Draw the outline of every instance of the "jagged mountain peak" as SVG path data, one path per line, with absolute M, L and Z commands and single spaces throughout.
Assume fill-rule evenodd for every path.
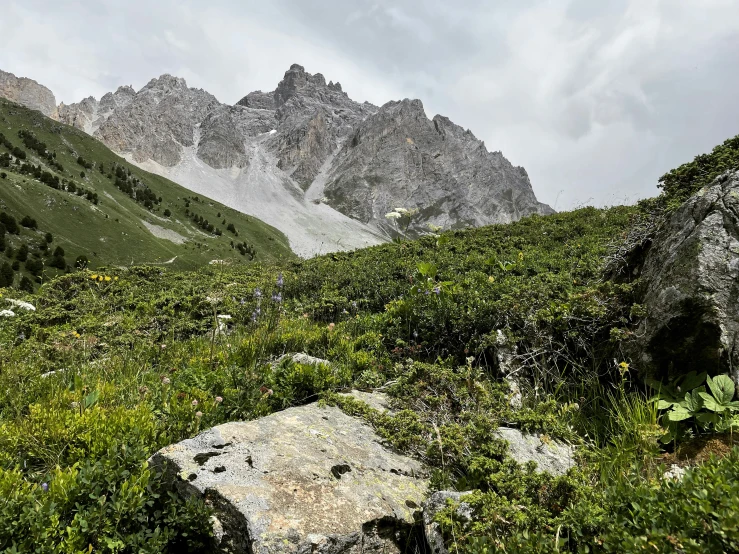
M 309 74 L 301 64 L 292 64 L 272 92 L 252 91 L 231 107 L 202 89 L 189 88 L 184 79 L 166 73 L 149 81 L 139 92 L 127 85 L 103 96 L 99 102 L 92 97 L 70 106 L 60 105 L 59 119 L 85 130 L 134 163 L 261 219 L 285 232 L 297 254 L 306 255 L 379 243 L 400 231 L 383 216 L 397 206 L 419 209 L 410 230 L 420 232 L 430 224 L 450 228 L 509 222 L 532 213 L 549 214 L 553 210 L 537 201 L 525 169 L 513 166 L 499 151 L 490 152 L 474 134 L 441 115 L 428 118 L 422 100 L 409 98 L 387 102 L 381 107 L 352 100 L 338 82 L 328 81 L 322 73 Z
M 248 94 L 238 101 L 237 105 L 260 109 L 279 109 L 296 96 L 312 97 L 327 104 L 343 104 L 350 100 L 339 82 L 327 81 L 322 73 L 311 74 L 307 72 L 303 66 L 298 64 L 292 64 L 286 72 L 274 91 L 270 92 L 254 91 Z
M 167 73 L 151 79 L 142 89 L 159 88 L 188 88 L 185 78 L 177 77 Z

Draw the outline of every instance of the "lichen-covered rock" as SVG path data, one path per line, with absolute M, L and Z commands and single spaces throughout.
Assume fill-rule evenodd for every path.
M 730 173 L 722 176 L 689 199 L 670 218 L 654 239 L 643 265 L 642 279 L 645 284 L 644 305 L 647 314 L 636 334 L 639 343 L 641 370 L 658 378 L 674 377 L 692 370 L 707 371 L 712 374 L 730 373 L 734 381 L 739 383 L 739 212 L 739 173 Z
M 428 492 L 424 469 L 418 462 L 387 449 L 369 426 L 334 407 L 322 407 L 312 404 L 286 410 L 254 421 L 229 423 L 215 427 L 191 439 L 164 448 L 153 457 L 152 462 L 179 476 L 179 487 L 184 493 L 203 496 L 213 505 L 221 537 L 221 550 L 226 552 L 264 554 L 288 552 L 351 553 L 370 552 L 401 552 L 421 536 L 420 508 Z
M 0 96 L 9 100 L 40 112 L 49 117 L 56 117 L 57 108 L 54 95 L 51 90 L 31 79 L 23 77 L 17 77 L 13 74 L 0 70 Z
M 557 476 L 565 474 L 569 469 L 575 465 L 573 448 L 569 445 L 541 434 L 535 433 L 526 434 L 516 429 L 504 427 L 500 427 L 496 432 L 499 437 L 507 441 L 509 445 L 508 455 L 521 465 L 532 461 L 537 463 L 537 471 L 550 473 Z

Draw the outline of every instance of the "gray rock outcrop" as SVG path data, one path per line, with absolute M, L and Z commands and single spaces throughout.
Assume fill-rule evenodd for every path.
M 152 160 L 164 166 L 174 166 L 181 160 L 183 148 L 193 146 L 195 142 L 194 130 L 212 110 L 220 105 L 215 97 L 201 89 L 188 88 L 186 80 L 168 75 L 153 79 L 144 87 L 126 104 L 115 109 L 93 134 L 116 152 L 132 155 L 133 160 L 140 162 Z
M 659 379 L 677 376 L 692 371 L 707 371 L 711 374 L 730 373 L 735 382 L 739 383 L 739 204 L 739 173 L 730 173 L 722 176 L 689 199 L 673 214 L 654 239 L 643 264 L 642 279 L 645 284 L 644 303 L 647 314 L 638 331 L 641 369 Z
M 567 471 L 575 465 L 573 448 L 569 445 L 560 441 L 551 439 L 539 433 L 523 433 L 517 429 L 505 427 L 501 427 L 495 432 L 498 436 L 508 442 L 508 455 L 519 464 L 526 464 L 534 461 L 537 465 L 537 471 L 550 473 L 556 476 L 564 475 Z
M 302 66 L 294 64 L 286 73 L 274 93 L 274 97 L 279 123 L 278 133 L 271 139 L 270 146 L 279 158 L 278 167 L 289 174 L 304 190 L 308 189 L 316 178 L 324 163 L 338 147 L 342 138 L 350 134 L 355 126 L 377 109 L 371 104 L 360 104 L 350 99 L 342 90 L 340 85 L 326 84 L 325 78 L 320 74 L 312 75 L 306 72 Z
M 325 192 L 330 204 L 343 213 L 361 221 L 381 226 L 389 225 L 384 216 L 396 207 L 419 210 L 412 225 L 420 230 L 431 224 L 448 229 L 514 221 L 526 215 L 554 213 L 552 209 L 537 201 L 525 170 L 514 166 L 499 152 L 488 152 L 483 142 L 445 117 L 437 115 L 431 120 L 427 119 L 421 100 L 391 101 L 361 123 L 337 155 L 331 170 Z
M 179 477 L 179 487 L 184 493 L 203 496 L 213 505 L 217 520 L 215 524 L 222 552 L 265 554 L 288 552 L 315 552 L 331 554 L 368 552 L 389 553 L 405 551 L 409 543 L 421 537 L 420 510 L 428 490 L 424 470 L 418 462 L 388 450 L 369 426 L 333 407 L 325 408 L 312 404 L 279 412 L 255 421 L 229 423 L 215 427 L 193 438 L 162 449 L 152 459 L 152 463 Z
M 23 77 L 17 77 L 13 74 L 0 70 L 0 96 L 9 100 L 40 112 L 49 117 L 56 117 L 57 109 L 55 98 L 51 90 L 31 79 Z

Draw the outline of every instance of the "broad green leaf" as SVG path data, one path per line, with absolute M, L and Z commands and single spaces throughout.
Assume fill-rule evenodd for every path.
M 84 399 L 84 406 L 86 409 L 91 407 L 97 403 L 99 396 L 99 392 L 96 390 L 88 394 Z
M 729 375 L 720 375 L 713 378 L 708 377 L 707 381 L 708 385 L 716 400 L 720 404 L 725 405 L 733 400 L 735 393 L 735 386 Z
M 697 374 L 694 370 L 685 375 L 680 383 L 679 387 L 682 392 L 687 392 L 692 390 L 696 388 L 705 382 L 707 374 L 704 372 Z
M 700 411 L 703 407 L 704 403 L 703 399 L 701 395 L 705 392 L 705 387 L 700 387 L 685 394 L 685 405 L 688 410 L 692 412 L 696 412 Z
M 705 425 L 706 426 L 711 424 L 714 425 L 718 424 L 722 420 L 717 414 L 713 413 L 704 412 L 696 415 L 696 420 Z
M 719 413 L 725 411 L 726 407 L 718 403 L 714 397 L 709 393 L 705 392 L 701 392 L 700 394 L 703 400 L 703 404 L 705 408 L 713 412 L 717 412 Z
M 674 405 L 678 403 L 678 401 L 674 400 L 669 400 L 662 399 L 660 398 L 657 403 L 657 409 L 662 410 L 668 409 Z
M 667 415 L 669 420 L 675 422 L 682 421 L 691 417 L 694 414 L 681 405 L 676 405 Z
M 419 272 L 422 276 L 432 278 L 436 276 L 438 269 L 436 265 L 432 263 L 428 262 L 417 262 L 417 268 Z

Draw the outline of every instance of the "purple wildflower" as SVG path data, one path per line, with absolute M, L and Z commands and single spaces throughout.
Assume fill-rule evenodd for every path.
M 279 288 L 282 288 L 284 283 L 283 277 L 282 273 L 279 273 L 277 279 L 276 283 Z
M 49 489 L 49 487 L 48 483 L 45 482 L 41 484 L 41 488 L 45 494 L 46 493 L 47 493 Z
M 413 337 L 415 341 L 418 337 L 418 333 L 417 330 L 414 330 L 413 333 Z
M 281 293 L 277 293 L 272 295 L 272 301 L 276 303 L 280 303 L 282 302 L 282 298 Z
M 252 322 L 256 322 L 258 318 L 258 314 L 255 310 L 255 312 L 253 312 L 251 318 Z
M 262 297 L 262 293 L 260 289 L 261 288 L 255 288 L 254 295 L 255 298 L 260 298 Z
M 433 291 L 436 295 L 439 295 L 440 293 L 440 289 L 438 286 L 434 288 Z

